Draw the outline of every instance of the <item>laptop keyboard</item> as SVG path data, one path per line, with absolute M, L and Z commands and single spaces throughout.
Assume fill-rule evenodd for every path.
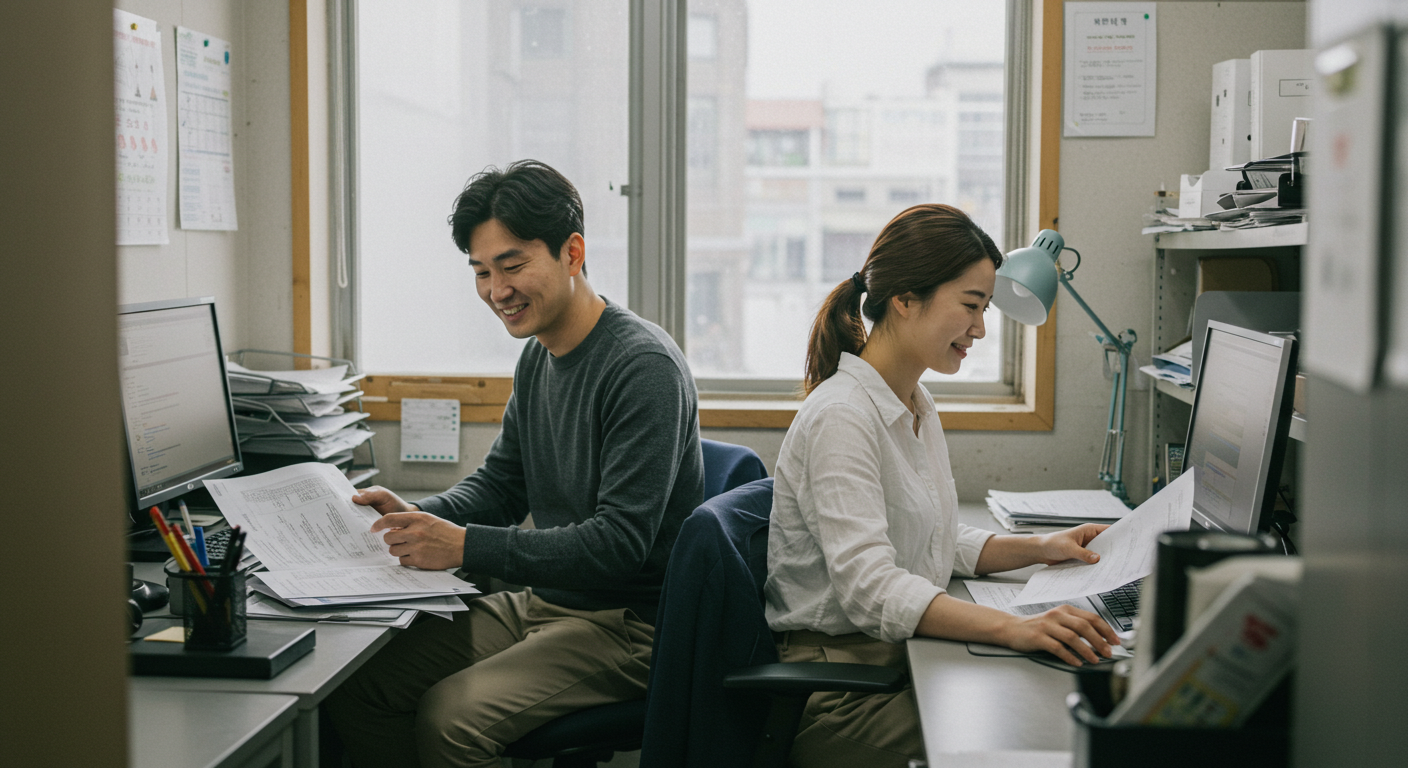
M 1127 631 L 1133 629 L 1133 619 L 1138 616 L 1140 589 L 1143 580 L 1142 578 L 1111 591 L 1099 594 L 1098 597 L 1115 618 L 1120 631 Z

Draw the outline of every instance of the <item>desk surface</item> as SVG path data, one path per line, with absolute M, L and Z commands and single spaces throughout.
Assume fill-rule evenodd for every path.
M 1019 657 L 981 657 L 970 654 L 966 643 L 917 637 L 906 642 L 927 756 L 931 765 L 951 767 L 1070 766 L 1075 727 L 1064 705 L 1066 695 L 1075 689 L 1075 676 Z M 1000 527 L 982 505 L 961 505 L 959 518 L 964 524 L 993 531 Z M 971 600 L 963 582 L 955 580 L 948 586 L 953 596 Z M 1003 579 L 1025 580 L 1035 568 L 995 575 Z
M 156 691 L 217 691 L 292 695 L 298 697 L 298 709 L 305 710 L 316 708 L 318 704 L 391 638 L 395 630 L 379 627 L 342 625 L 331 623 L 317 623 L 316 627 L 316 644 L 314 650 L 294 663 L 273 679 L 265 680 L 218 678 L 138 676 L 130 677 L 133 689 Z M 142 563 L 135 566 L 135 576 L 161 583 L 160 564 Z
M 216 694 L 191 691 L 169 691 L 159 692 L 133 687 L 129 689 L 129 731 L 133 736 L 129 745 L 129 764 L 135 768 L 167 768 L 174 765 L 189 768 L 219 768 L 248 764 L 291 726 L 297 714 L 297 697 L 284 695 L 221 693 Z

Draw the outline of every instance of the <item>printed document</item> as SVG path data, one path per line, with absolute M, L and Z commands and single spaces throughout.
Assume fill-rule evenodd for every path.
M 282 598 L 372 596 L 385 600 L 388 595 L 417 596 L 477 593 L 473 586 L 444 571 L 424 571 L 401 565 L 379 533 L 369 531 L 380 515 L 371 508 L 351 503 L 356 490 L 336 466 L 314 462 L 285 467 L 251 477 L 206 481 L 205 485 L 230 524 L 239 526 L 248 533 L 246 547 L 259 557 L 269 571 L 258 576 Z
M 232 153 L 230 43 L 183 27 L 177 27 L 176 44 L 178 106 L 178 157 L 180 222 L 183 229 L 216 230 L 237 230 Z
M 1046 517 L 1088 519 L 1107 519 L 1116 520 L 1127 516 L 1131 511 L 1108 490 L 1069 490 L 1019 493 L 995 490 L 989 490 L 989 496 L 1014 516 L 1035 515 Z
M 1147 575 L 1153 571 L 1158 535 L 1169 530 L 1187 530 L 1191 522 L 1195 472 L 1186 472 L 1127 516 L 1092 539 L 1086 547 L 1100 555 L 1100 561 L 1094 564 L 1072 561 L 1050 566 L 1034 574 L 1020 595 L 1012 601 L 1013 606 L 1057 602 L 1109 591 Z
M 169 244 L 166 202 L 168 165 L 167 116 L 160 25 L 153 20 L 114 8 L 114 28 L 116 155 L 117 245 Z

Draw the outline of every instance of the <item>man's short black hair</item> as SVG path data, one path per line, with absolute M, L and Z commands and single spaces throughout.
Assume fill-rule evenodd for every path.
M 517 238 L 524 241 L 543 240 L 555 260 L 559 257 L 562 246 L 573 233 L 584 234 L 583 206 L 578 192 L 569 180 L 553 168 L 539 161 L 529 159 L 515 162 L 504 169 L 491 166 L 473 176 L 455 202 L 454 211 L 449 219 L 455 244 L 464 254 L 469 252 L 471 235 L 475 228 L 492 218 L 498 220 Z

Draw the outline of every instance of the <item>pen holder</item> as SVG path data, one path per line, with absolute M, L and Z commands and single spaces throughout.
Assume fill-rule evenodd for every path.
M 166 572 L 168 585 L 172 596 L 172 612 L 177 614 L 178 602 L 185 629 L 185 647 L 189 650 L 230 650 L 244 643 L 247 633 L 246 594 L 244 574 L 238 572 L 222 575 L 213 573 L 205 575 L 174 570 L 168 567 Z

